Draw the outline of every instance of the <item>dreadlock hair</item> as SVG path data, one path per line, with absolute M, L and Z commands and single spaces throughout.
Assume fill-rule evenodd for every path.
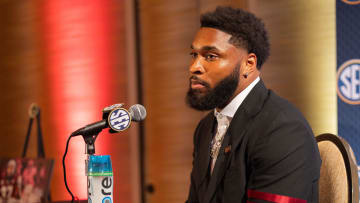
M 217 29 L 232 35 L 232 36 L 228 42 L 234 45 L 234 46 L 246 49 L 250 53 L 254 53 L 257 57 L 257 69 L 260 70 L 264 62 L 265 62 L 269 55 L 270 46 L 268 37 L 267 32 L 264 25 L 262 21 L 253 14 L 243 10 L 230 7 L 217 7 L 215 11 L 205 13 L 201 15 L 200 19 L 201 27 L 208 27 Z

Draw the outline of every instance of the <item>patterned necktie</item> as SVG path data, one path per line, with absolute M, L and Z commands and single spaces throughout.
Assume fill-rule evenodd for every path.
M 211 150 L 210 155 L 212 159 L 211 166 L 211 174 L 212 174 L 221 146 L 223 139 L 229 125 L 229 119 L 224 115 L 218 112 L 215 112 L 215 116 L 217 120 L 218 125 L 217 126 L 217 132 L 215 136 L 212 141 L 212 146 Z

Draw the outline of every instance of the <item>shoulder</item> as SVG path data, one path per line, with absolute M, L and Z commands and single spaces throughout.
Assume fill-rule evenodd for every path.
M 257 131 L 253 144 L 255 150 L 260 150 L 262 155 L 269 158 L 268 156 L 282 157 L 284 154 L 288 154 L 297 150 L 299 155 L 308 155 L 310 156 L 317 152 L 317 147 L 314 135 L 310 126 L 300 111 L 295 106 L 285 99 L 275 94 L 274 92 L 270 91 L 268 100 L 264 104 L 262 111 L 258 115 L 259 124 L 265 126 L 261 130 Z
M 301 112 L 292 104 L 287 100 L 279 96 L 275 93 L 273 91 L 269 90 L 269 98 L 267 102 L 266 101 L 263 110 L 265 114 L 266 112 L 271 115 L 272 127 L 275 127 L 279 125 L 296 125 L 300 127 L 298 128 L 303 128 L 304 130 L 309 131 L 308 133 L 312 134 L 312 131 L 310 126 L 305 118 Z

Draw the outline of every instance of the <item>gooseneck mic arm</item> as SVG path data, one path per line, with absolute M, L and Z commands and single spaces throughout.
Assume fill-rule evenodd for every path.
M 77 136 L 80 135 L 84 136 L 93 135 L 100 133 L 103 129 L 107 127 L 107 122 L 106 120 L 102 120 L 94 123 L 89 124 L 84 127 L 81 128 L 72 133 L 73 136 Z
M 86 154 L 93 155 L 91 154 L 95 154 L 95 141 L 98 135 L 103 129 L 107 127 L 107 123 L 106 120 L 102 120 L 91 124 L 89 124 L 84 127 L 77 130 L 71 134 L 71 136 L 75 136 L 82 135 L 84 140 L 86 144 Z

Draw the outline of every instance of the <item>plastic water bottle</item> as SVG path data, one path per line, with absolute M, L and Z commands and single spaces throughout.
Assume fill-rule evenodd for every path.
M 87 167 L 88 191 L 88 203 L 113 203 L 113 174 L 111 160 L 109 155 L 95 156 L 97 155 L 90 155 L 88 160 Z

